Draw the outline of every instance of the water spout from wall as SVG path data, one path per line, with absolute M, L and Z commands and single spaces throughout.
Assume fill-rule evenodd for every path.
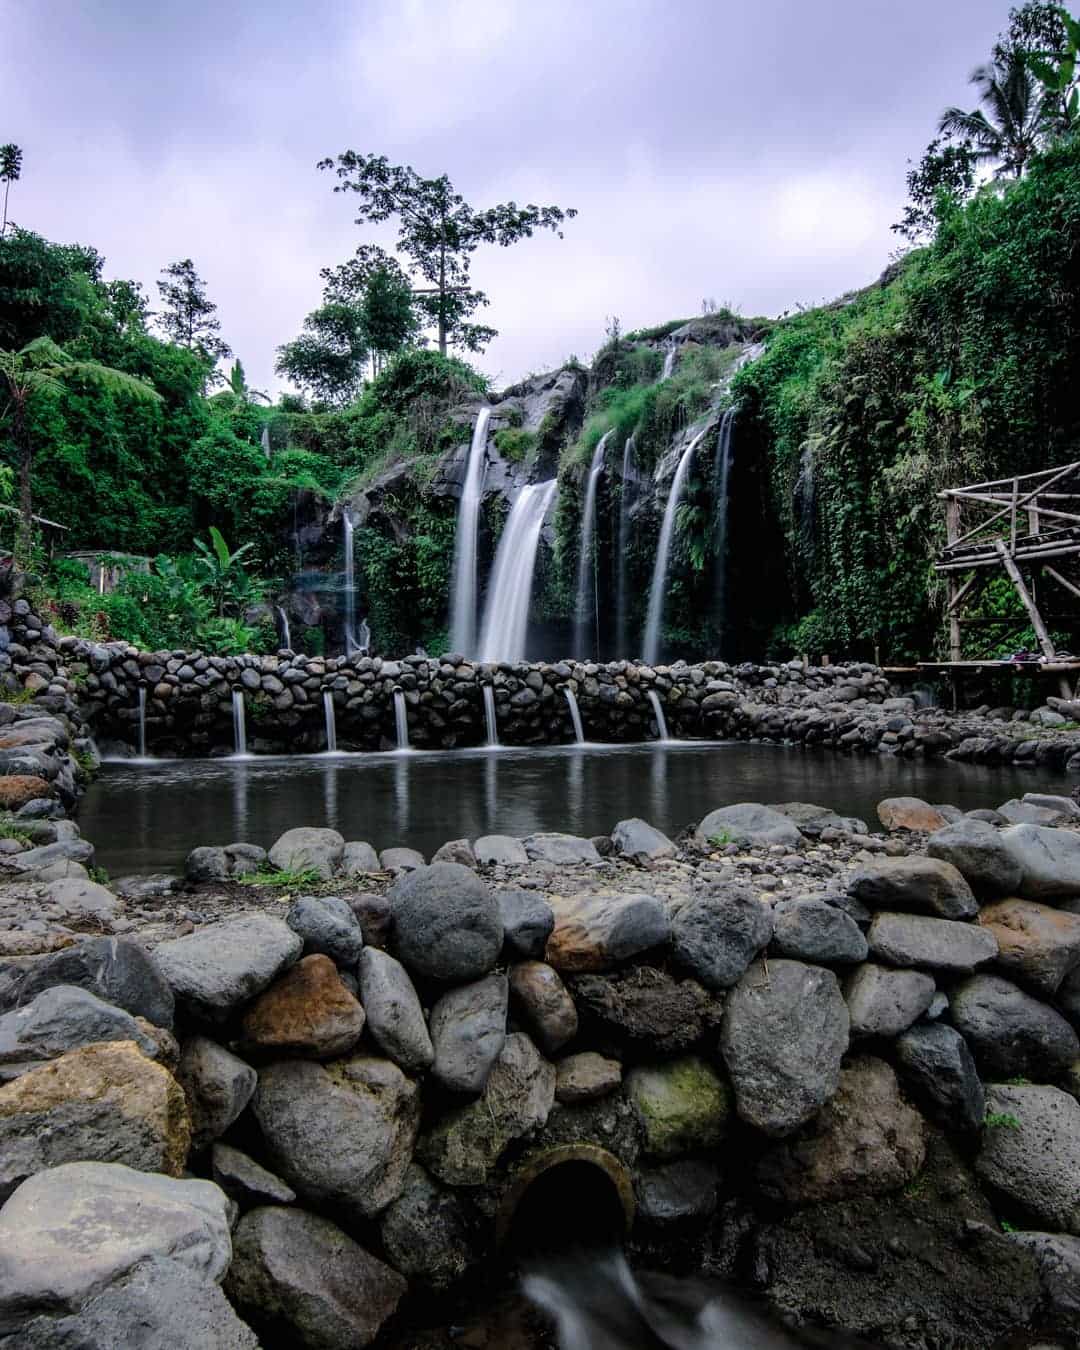
M 145 686 L 140 685 L 138 691 L 138 753 L 140 758 L 147 758 L 146 719 L 146 690 Z
M 342 510 L 344 558 L 344 638 L 346 656 L 351 655 L 359 649 L 356 633 L 356 591 L 355 578 L 354 531 L 353 523 L 347 507 Z
M 604 455 L 607 444 L 613 434 L 613 430 L 605 433 L 597 443 L 588 474 L 582 514 L 576 592 L 574 643 L 574 656 L 584 660 L 589 639 L 590 613 L 593 621 L 594 655 L 599 656 L 599 614 L 597 568 L 593 552 L 593 541 L 596 530 L 596 506 L 598 482 L 604 467 Z
M 242 689 L 233 689 L 232 694 L 232 704 L 234 743 L 234 755 L 243 756 L 247 754 L 246 731 L 246 720 L 244 696 Z
M 476 641 L 478 524 L 485 466 L 485 454 L 491 409 L 485 406 L 478 413 L 468 455 L 457 520 L 451 602 L 450 642 L 453 650 L 467 656 L 473 653 Z
M 563 693 L 569 708 L 572 723 L 574 728 L 575 740 L 577 744 L 585 744 L 585 740 L 579 706 L 574 691 L 568 686 L 563 686 Z
M 670 739 L 663 709 L 658 693 L 650 688 L 647 692 L 647 697 L 652 707 L 658 730 L 658 739 L 664 743 Z
M 396 746 L 399 751 L 404 751 L 410 749 L 407 713 L 404 692 L 399 688 L 395 688 L 393 692 L 393 701 L 395 717 L 396 735 Z
M 487 743 L 488 747 L 494 747 L 499 745 L 493 685 L 485 683 L 482 687 Z
M 333 695 L 330 690 L 323 690 L 323 698 L 326 746 L 326 751 L 331 754 L 337 750 L 336 727 L 336 716 Z
M 489 587 L 477 658 L 483 662 L 516 662 L 524 659 L 533 576 L 543 523 L 557 489 L 557 480 L 553 479 L 546 482 L 529 485 L 522 489 L 509 515 L 500 540 Z
M 667 577 L 675 531 L 677 509 L 681 501 L 694 452 L 706 433 L 706 427 L 690 441 L 679 460 L 670 490 L 660 532 L 651 585 L 643 646 L 643 656 L 646 663 L 652 665 L 659 659 L 663 612 L 667 589 Z

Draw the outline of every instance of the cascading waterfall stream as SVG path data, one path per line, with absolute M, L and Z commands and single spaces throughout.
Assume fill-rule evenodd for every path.
M 147 758 L 146 721 L 146 690 L 145 686 L 140 685 L 138 691 L 138 753 L 140 758 Z
M 333 695 L 330 690 L 323 690 L 324 719 L 325 723 L 326 749 L 327 753 L 332 753 L 337 751 L 336 726 L 336 716 Z
M 659 383 L 667 380 L 673 373 L 677 357 L 677 348 L 672 344 L 666 352 L 661 374 L 659 378 Z
M 495 747 L 499 745 L 494 694 L 494 687 L 490 684 L 483 684 L 482 689 L 487 741 L 486 742 L 489 747 Z
M 628 622 L 627 567 L 630 536 L 630 514 L 634 501 L 635 493 L 631 478 L 635 445 L 634 435 L 632 433 L 625 442 L 621 469 L 620 488 L 616 601 L 616 658 L 629 657 Z
M 234 755 L 243 756 L 247 754 L 246 733 L 246 718 L 244 696 L 243 691 L 235 688 L 232 693 L 232 703 L 234 742 Z
M 658 739 L 665 742 L 670 739 L 663 709 L 658 693 L 651 689 L 646 692 L 648 700 L 653 710 L 658 729 Z
M 344 584 L 345 588 L 344 601 L 344 632 L 346 655 L 352 655 L 359 647 L 356 636 L 356 599 L 353 524 L 347 508 L 343 508 Z
M 280 606 L 276 606 L 275 610 L 279 623 L 279 638 L 282 648 L 286 650 L 291 650 L 291 632 L 288 618 L 284 609 Z
M 707 426 L 690 441 L 680 458 L 672 483 L 663 518 L 651 584 L 643 647 L 643 656 L 646 663 L 652 665 L 658 662 L 667 576 L 675 530 L 677 509 L 680 503 L 694 452 L 706 433 Z
M 393 690 L 393 701 L 396 731 L 396 746 L 399 751 L 404 751 L 410 748 L 406 705 L 404 693 L 399 687 Z
M 488 592 L 477 658 L 483 662 L 516 662 L 524 659 L 533 576 L 542 527 L 557 488 L 557 481 L 553 479 L 543 483 L 528 485 L 522 489 L 509 515 L 500 540 Z
M 477 543 L 479 512 L 482 494 L 488 426 L 491 409 L 485 405 L 478 413 L 470 446 L 457 520 L 452 591 L 450 641 L 452 650 L 469 656 L 475 648 L 477 609 Z
M 580 745 L 585 743 L 582 720 L 578 703 L 574 691 L 567 686 L 563 686 L 563 693 L 568 705 L 575 735 L 575 742 Z
M 713 476 L 713 543 L 715 562 L 714 574 L 715 624 L 720 640 L 724 638 L 726 626 L 726 583 L 729 513 L 729 484 L 733 459 L 732 444 L 736 409 L 732 407 L 724 411 L 719 430 Z
M 576 591 L 574 654 L 579 659 L 585 659 L 590 617 L 590 591 L 592 615 L 595 625 L 595 655 L 599 656 L 599 612 L 596 561 L 593 555 L 593 541 L 596 525 L 596 503 L 599 478 L 604 468 L 604 452 L 614 431 L 608 431 L 598 441 L 589 469 L 581 521 L 581 530 Z

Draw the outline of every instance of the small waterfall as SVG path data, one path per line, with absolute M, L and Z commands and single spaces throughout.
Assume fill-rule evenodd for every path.
M 575 743 L 584 744 L 585 740 L 579 706 L 574 691 L 568 686 L 563 686 L 564 696 L 568 705 L 575 735 Z
M 344 564 L 344 635 L 346 655 L 352 655 L 359 647 L 355 631 L 356 621 L 356 596 L 354 546 L 354 527 L 347 507 L 343 507 L 342 513 L 343 529 Z
M 479 514 L 484 476 L 487 432 L 491 409 L 485 405 L 478 413 L 468 455 L 465 478 L 460 499 L 456 532 L 454 566 L 451 597 L 450 643 L 453 651 L 469 656 L 475 649 L 477 609 L 477 543 Z
M 543 523 L 557 489 L 557 480 L 553 479 L 543 483 L 528 485 L 522 489 L 509 515 L 499 543 L 489 587 L 479 645 L 478 657 L 481 662 L 521 661 L 524 657 L 533 574 Z
M 482 688 L 487 740 L 486 744 L 490 747 L 499 746 L 495 701 L 493 685 L 485 683 Z
M 803 546 L 808 552 L 812 550 L 814 537 L 815 493 L 815 469 L 812 442 L 808 440 L 803 446 L 800 457 L 798 474 L 794 491 L 794 502 L 798 515 L 800 540 Z
M 634 502 L 634 486 L 631 481 L 635 443 L 634 435 L 630 434 L 625 443 L 621 470 L 618 546 L 616 604 L 616 659 L 629 657 L 628 620 L 627 567 L 630 537 L 630 512 Z
M 371 640 L 371 632 L 369 624 L 366 618 L 361 621 L 357 630 L 356 639 L 356 647 L 357 653 L 366 655 L 370 652 Z
M 399 688 L 395 688 L 393 692 L 393 700 L 396 729 L 396 744 L 399 751 L 410 749 L 407 713 L 404 692 Z
M 652 707 L 658 730 L 658 739 L 665 742 L 670 739 L 663 709 L 658 695 L 655 690 L 651 689 L 647 691 L 647 697 Z
M 336 752 L 337 748 L 336 729 L 336 715 L 333 695 L 330 690 L 323 690 L 323 699 L 326 742 L 326 752 L 331 753 Z
M 287 650 L 291 650 L 291 634 L 289 622 L 287 615 L 284 609 L 280 605 L 275 607 L 275 612 L 278 618 L 279 630 L 279 638 L 282 648 Z
M 677 358 L 677 349 L 673 343 L 667 349 L 659 381 L 662 382 L 668 379 L 673 373 Z
M 736 411 L 732 406 L 724 412 L 719 429 L 713 475 L 713 525 L 715 624 L 720 641 L 724 639 L 726 626 L 726 577 L 728 548 L 729 494 L 730 474 L 733 460 L 732 440 Z
M 260 440 L 261 447 L 267 461 L 271 461 L 271 448 L 268 424 L 264 424 L 262 430 Z
M 147 758 L 146 721 L 146 690 L 145 686 L 140 685 L 138 691 L 138 754 L 140 758 Z
M 232 702 L 234 741 L 234 753 L 239 756 L 247 755 L 246 732 L 246 721 L 244 695 L 242 689 L 233 689 L 232 694 Z
M 675 529 L 677 508 L 680 503 L 693 454 L 706 432 L 706 427 L 692 439 L 681 456 L 671 486 L 662 524 L 652 578 L 643 647 L 644 661 L 652 666 L 659 658 L 663 612 L 666 593 L 667 574 Z
M 576 593 L 574 644 L 574 655 L 579 659 L 585 659 L 589 624 L 590 590 L 592 594 L 592 614 L 596 625 L 594 654 L 599 656 L 599 615 L 597 569 L 593 553 L 593 540 L 596 524 L 596 500 L 599 477 L 604 467 L 604 451 L 614 431 L 608 431 L 598 441 L 589 470 L 582 514 Z M 588 585 L 590 568 L 592 572 L 592 586 Z

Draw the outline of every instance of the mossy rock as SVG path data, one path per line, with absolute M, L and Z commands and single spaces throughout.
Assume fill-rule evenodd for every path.
M 646 1151 L 656 1158 L 672 1158 L 688 1152 L 716 1147 L 725 1135 L 731 1111 L 730 1089 L 710 1065 L 698 1056 L 688 1056 L 663 1064 L 634 1068 L 626 1079 L 627 1092 L 641 1120 L 645 1133 Z

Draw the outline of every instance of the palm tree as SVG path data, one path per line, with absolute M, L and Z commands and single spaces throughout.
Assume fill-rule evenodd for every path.
M 109 390 L 148 402 L 161 402 L 161 396 L 144 380 L 95 361 L 75 359 L 47 336 L 40 336 L 17 350 L 0 349 L 0 386 L 6 390 L 7 403 L 0 413 L 11 420 L 11 433 L 19 458 L 19 502 L 20 518 L 15 547 L 16 560 L 25 565 L 30 556 L 33 523 L 31 477 L 34 450 L 28 426 L 28 409 L 37 398 L 62 392 L 64 379 L 75 376 L 91 379 Z
M 979 91 L 981 107 L 970 112 L 951 106 L 941 115 L 939 131 L 970 141 L 975 160 L 996 162 L 995 177 L 1009 176 L 1022 177 L 1025 166 L 1037 149 L 1043 128 L 1042 103 L 1035 79 L 1022 53 L 1013 51 L 1006 59 L 976 68 L 969 80 Z

